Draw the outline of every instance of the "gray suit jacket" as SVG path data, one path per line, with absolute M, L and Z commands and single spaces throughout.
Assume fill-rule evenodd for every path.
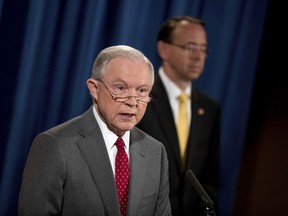
M 110 215 L 120 216 L 119 206 L 116 187 L 112 170 L 104 140 L 99 127 L 96 121 L 91 107 L 87 112 L 82 115 L 38 135 L 33 142 L 28 157 L 24 171 L 22 184 L 19 199 L 19 216 L 54 215 L 70 216 L 77 215 L 82 216 L 95 215 L 99 216 Z M 127 216 L 171 215 L 169 197 L 168 168 L 168 164 L 166 152 L 162 144 L 140 130 L 136 128 L 131 130 L 130 147 L 130 166 L 131 172 L 129 188 L 128 209 Z

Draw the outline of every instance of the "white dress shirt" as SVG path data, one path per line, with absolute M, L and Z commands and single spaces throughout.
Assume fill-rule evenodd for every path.
M 115 144 L 115 143 L 118 138 L 118 136 L 110 130 L 109 130 L 107 126 L 100 117 L 97 111 L 96 112 L 95 104 L 93 107 L 93 111 L 94 115 L 102 133 L 105 143 L 109 157 L 111 165 L 114 175 L 115 177 L 115 160 L 117 152 L 117 148 Z M 130 135 L 130 131 L 126 131 L 122 137 L 121 138 L 123 139 L 125 146 L 125 150 L 129 160 L 129 149 Z
M 158 73 L 162 81 L 168 95 L 169 100 L 171 108 L 173 113 L 175 125 L 177 124 L 178 112 L 179 106 L 178 97 L 182 92 L 180 88 L 164 73 L 163 67 L 160 67 Z M 190 82 L 190 83 L 184 92 L 188 95 L 189 95 L 189 99 L 187 104 L 188 116 L 189 119 L 188 120 L 190 126 L 192 116 L 191 115 L 191 95 L 192 82 Z

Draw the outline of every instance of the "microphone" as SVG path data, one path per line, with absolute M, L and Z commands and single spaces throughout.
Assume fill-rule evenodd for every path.
M 214 210 L 214 204 L 212 200 L 206 192 L 194 174 L 191 169 L 188 169 L 186 173 L 186 177 L 192 184 L 198 194 L 201 198 L 205 205 L 205 211 L 207 215 L 208 216 L 216 216 L 216 214 Z

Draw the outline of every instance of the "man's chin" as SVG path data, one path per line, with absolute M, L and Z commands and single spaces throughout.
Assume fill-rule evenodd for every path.
M 119 125 L 117 129 L 119 129 L 117 131 L 124 133 L 127 131 L 129 131 L 135 127 L 135 124 L 133 123 L 127 123 Z
M 202 73 L 194 73 L 189 76 L 189 80 L 195 80 L 199 79 L 199 78 L 201 74 Z

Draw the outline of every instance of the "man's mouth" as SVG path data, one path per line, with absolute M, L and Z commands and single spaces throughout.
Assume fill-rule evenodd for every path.
M 137 114 L 131 113 L 121 113 L 120 115 L 124 116 L 131 117 L 135 116 Z

